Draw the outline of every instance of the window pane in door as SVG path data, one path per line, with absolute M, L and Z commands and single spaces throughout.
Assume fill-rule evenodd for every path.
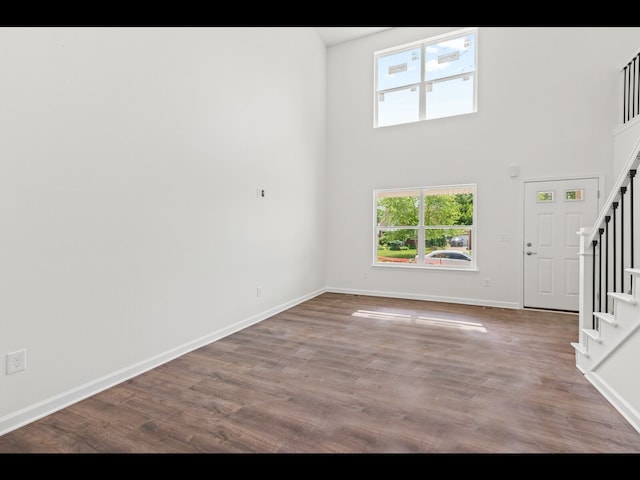
M 582 188 L 577 190 L 569 190 L 565 191 L 565 200 L 568 201 L 579 201 L 583 200 L 583 192 Z

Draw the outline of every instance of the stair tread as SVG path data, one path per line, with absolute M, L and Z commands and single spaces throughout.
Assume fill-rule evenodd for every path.
M 582 345 L 578 343 L 572 342 L 571 345 L 574 349 L 583 355 L 587 357 L 588 357 L 588 353 L 586 348 Z
M 617 324 L 615 317 L 613 314 L 604 312 L 595 312 L 592 314 L 598 318 L 611 324 Z
M 628 303 L 633 304 L 637 303 L 633 295 L 623 293 L 613 292 L 609 292 L 608 295 L 612 298 L 627 302 Z
M 600 334 L 598 330 L 592 329 L 582 329 L 582 331 L 590 337 L 596 340 L 600 340 Z
M 640 268 L 626 268 L 625 270 L 626 272 L 636 276 L 640 276 Z

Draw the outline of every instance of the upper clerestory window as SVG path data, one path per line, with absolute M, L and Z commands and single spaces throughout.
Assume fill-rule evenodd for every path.
M 374 127 L 389 126 L 477 112 L 477 28 L 467 28 L 458 31 L 374 53 L 375 76 Z

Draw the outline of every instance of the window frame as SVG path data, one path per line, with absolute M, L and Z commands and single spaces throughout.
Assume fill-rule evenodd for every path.
M 479 28 L 474 26 L 465 28 L 394 47 L 381 50 L 374 52 L 373 68 L 374 72 L 373 105 L 374 112 L 373 127 L 380 128 L 396 126 L 471 114 L 477 112 L 478 98 L 478 58 Z M 425 63 L 425 51 L 428 46 L 465 36 L 470 34 L 474 34 L 474 69 L 470 71 L 426 80 Z M 463 77 L 471 74 L 473 78 L 473 98 L 471 112 L 455 113 L 433 117 L 427 117 L 427 85 L 451 80 Z M 419 46 L 421 51 L 420 60 L 420 79 L 418 83 L 412 83 L 380 90 L 378 88 L 378 63 L 379 59 L 389 55 L 411 50 Z M 414 89 L 418 89 L 418 119 L 380 125 L 379 120 L 379 95 Z
M 372 201 L 373 209 L 373 232 L 372 267 L 436 270 L 477 271 L 478 234 L 477 217 L 477 183 L 461 183 L 459 184 L 377 189 L 373 190 Z M 467 268 L 453 265 L 432 265 L 425 263 L 425 256 L 426 230 L 459 229 L 470 230 L 473 241 L 471 263 Z M 470 189 L 473 197 L 472 225 L 425 225 L 425 192 L 433 192 L 439 190 Z M 382 226 L 378 225 L 378 194 L 394 194 L 411 193 L 420 191 L 418 214 L 418 223 L 414 225 L 388 225 Z M 393 229 L 400 230 L 417 229 L 417 261 L 413 263 L 405 262 L 382 262 L 378 261 L 379 236 L 381 231 L 387 231 Z M 465 249 L 464 253 L 469 254 Z

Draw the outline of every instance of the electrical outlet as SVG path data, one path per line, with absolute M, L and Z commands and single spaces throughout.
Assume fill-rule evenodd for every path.
M 256 290 L 256 295 L 258 298 L 262 296 L 262 287 L 257 287 Z
M 491 285 L 491 280 L 489 278 L 485 278 L 484 283 L 484 287 L 490 287 Z
M 22 371 L 26 369 L 26 350 L 23 349 L 19 351 L 8 353 L 6 357 L 6 371 L 8 375 L 16 373 Z

